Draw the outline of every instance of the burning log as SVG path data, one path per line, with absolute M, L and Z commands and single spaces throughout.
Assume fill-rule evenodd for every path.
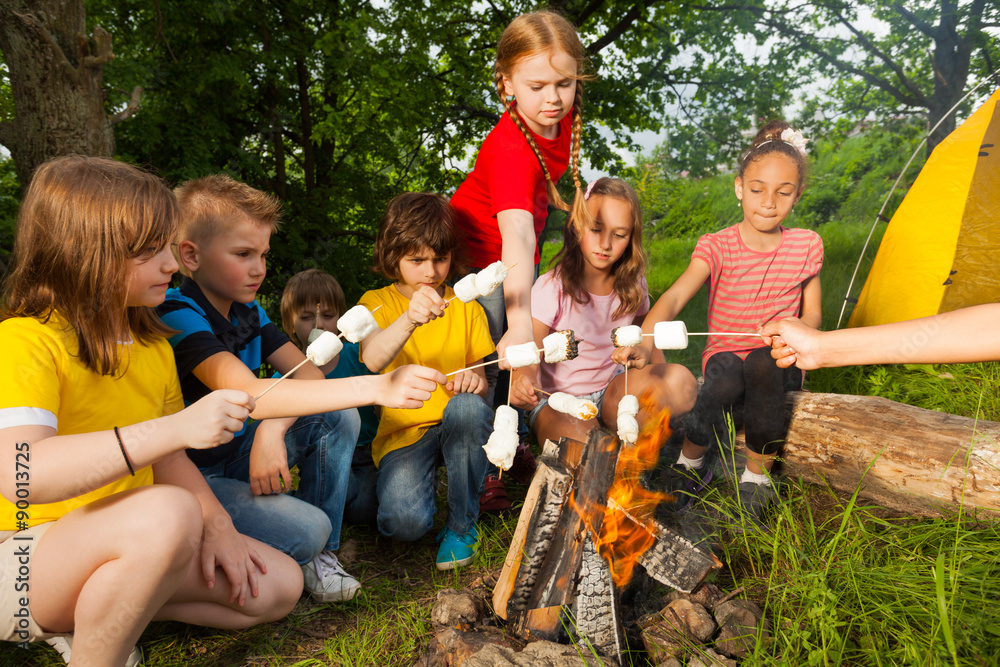
M 782 454 L 784 473 L 827 485 L 850 494 L 861 485 L 861 494 L 883 506 L 919 516 L 940 516 L 944 507 L 955 511 L 961 503 L 967 508 L 978 508 L 998 517 L 1000 512 L 1000 423 L 966 418 L 917 408 L 881 398 L 817 393 L 792 392 L 788 394 L 789 424 L 787 438 Z M 742 433 L 736 441 L 743 444 Z
M 558 445 L 547 441 L 493 595 L 494 610 L 520 636 L 557 639 L 563 624 L 560 610 L 573 606 L 576 614 L 575 630 L 606 656 L 620 657 L 623 633 L 617 608 L 618 590 L 629 582 L 633 564 L 642 563 L 656 578 L 690 590 L 720 563 L 712 556 L 703 554 L 691 543 L 647 518 L 663 495 L 644 490 L 638 482 L 641 472 L 655 463 L 655 452 L 667 434 L 668 414 L 664 413 L 655 427 L 641 434 L 637 447 L 623 450 L 614 435 L 595 428 L 586 444 L 563 438 Z M 641 446 L 652 448 L 653 456 Z
M 574 626 L 579 635 L 586 638 L 599 653 L 620 659 L 624 646 L 624 634 L 622 628 L 618 593 L 614 584 L 607 561 L 599 554 L 590 536 L 586 535 L 583 544 L 577 600 L 574 606 L 575 621 Z

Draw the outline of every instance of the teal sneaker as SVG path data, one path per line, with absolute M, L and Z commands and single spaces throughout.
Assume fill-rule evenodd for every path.
M 437 536 L 437 540 L 440 544 L 436 560 L 438 570 L 450 570 L 467 565 L 474 560 L 479 548 L 478 529 L 474 523 L 466 535 L 459 535 L 447 527 Z

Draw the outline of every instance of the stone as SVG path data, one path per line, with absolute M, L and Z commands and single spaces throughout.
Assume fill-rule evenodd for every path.
M 721 655 L 711 648 L 700 650 L 688 660 L 687 667 L 737 667 L 737 661 Z
M 437 595 L 437 600 L 431 612 L 431 620 L 434 624 L 462 629 L 471 629 L 482 618 L 485 605 L 479 597 L 468 592 L 446 588 L 439 591 Z
M 683 657 L 686 647 L 704 643 L 711 637 L 716 628 L 711 616 L 701 605 L 696 605 L 685 599 L 675 599 L 659 612 L 644 617 L 640 622 L 642 640 L 651 659 L 657 665 L 667 664 L 670 659 Z
M 486 645 L 477 653 L 471 656 L 462 663 L 449 663 L 454 667 L 460 664 L 464 667 L 599 667 L 608 664 L 589 654 L 570 645 L 564 645 L 546 641 L 531 642 L 519 653 L 511 648 L 495 644 Z
M 495 646 L 513 651 L 518 647 L 510 640 L 504 634 L 500 629 L 493 627 L 485 627 L 475 631 L 465 632 L 452 627 L 439 626 L 427 652 L 423 654 L 417 664 L 423 667 L 456 667 L 465 663 L 472 656 L 478 653 L 488 646 Z
M 720 604 L 714 610 L 715 617 L 720 629 L 715 641 L 716 650 L 731 658 L 741 658 L 752 652 L 757 644 L 758 628 L 763 642 L 770 639 L 770 624 L 763 616 L 761 609 L 750 600 L 731 600 Z

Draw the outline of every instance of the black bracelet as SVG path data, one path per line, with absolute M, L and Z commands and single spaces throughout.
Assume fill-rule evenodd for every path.
M 113 429 L 122 454 L 127 466 L 131 476 L 135 476 L 134 470 L 126 452 L 118 427 L 114 425 Z

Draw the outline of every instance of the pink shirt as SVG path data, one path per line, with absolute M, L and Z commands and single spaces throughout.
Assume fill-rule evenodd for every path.
M 708 317 L 708 331 L 754 333 L 758 326 L 770 321 L 799 316 L 801 310 L 802 288 L 804 281 L 818 274 L 823 262 L 823 247 L 821 237 L 812 230 L 781 227 L 782 238 L 778 248 L 769 252 L 758 252 L 746 246 L 738 231 L 738 224 L 718 232 L 704 235 L 699 240 L 691 257 L 704 260 L 710 266 Z M 712 355 L 725 351 L 734 352 L 743 359 L 751 351 L 762 346 L 760 338 L 710 336 L 702 357 L 703 366 Z
M 646 314 L 649 310 L 648 288 L 643 277 L 642 288 L 645 296 L 637 312 L 617 318 L 611 317 L 621 302 L 616 293 L 603 296 L 590 294 L 590 303 L 578 304 L 562 291 L 562 284 L 556 269 L 541 276 L 533 286 L 531 296 L 532 317 L 548 326 L 554 331 L 573 329 L 576 338 L 584 340 L 579 346 L 579 356 L 575 359 L 554 364 L 541 363 L 539 375 L 540 388 L 548 392 L 562 391 L 578 396 L 592 393 L 604 388 L 620 367 L 609 359 L 614 348 L 611 338 L 611 329 L 632 324 L 635 318 Z

